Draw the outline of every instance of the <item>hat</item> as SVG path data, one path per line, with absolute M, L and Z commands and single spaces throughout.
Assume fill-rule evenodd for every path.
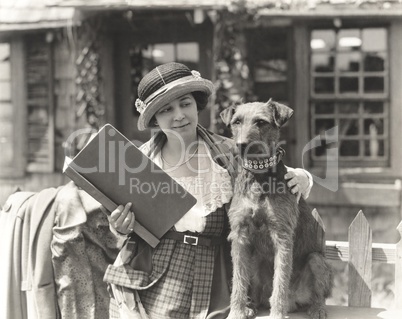
M 198 71 L 192 71 L 186 66 L 180 63 L 171 62 L 156 67 L 143 77 L 138 86 L 138 98 L 135 103 L 137 110 L 140 114 L 138 121 L 138 129 L 142 131 L 149 127 L 149 123 L 152 118 L 159 109 L 168 103 L 186 94 L 198 91 L 203 93 L 208 97 L 213 93 L 214 87 L 212 82 L 201 77 Z

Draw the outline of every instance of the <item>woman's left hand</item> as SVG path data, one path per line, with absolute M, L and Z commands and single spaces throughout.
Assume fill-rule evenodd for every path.
M 287 181 L 287 185 L 290 189 L 291 193 L 297 195 L 297 201 L 298 203 L 301 197 L 302 196 L 307 197 L 310 189 L 311 188 L 310 181 L 310 180 L 305 170 L 298 168 L 289 168 L 288 166 L 288 172 L 284 176 Z

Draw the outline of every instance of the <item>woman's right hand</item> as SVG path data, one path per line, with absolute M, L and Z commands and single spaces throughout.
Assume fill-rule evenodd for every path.
M 130 210 L 132 203 L 127 203 L 125 206 L 121 205 L 116 208 L 111 214 L 108 218 L 110 224 L 118 233 L 122 234 L 127 235 L 133 232 L 134 231 L 135 217 L 134 213 Z

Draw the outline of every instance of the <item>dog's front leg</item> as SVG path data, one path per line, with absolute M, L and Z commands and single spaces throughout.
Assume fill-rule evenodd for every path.
M 293 248 L 293 241 L 292 236 L 288 233 L 272 234 L 272 239 L 276 248 L 276 251 L 274 259 L 274 267 L 273 290 L 270 300 L 271 311 L 270 318 L 275 319 L 283 319 L 287 313 L 288 307 L 288 295 L 292 270 Z
M 238 239 L 232 241 L 232 249 L 231 251 L 233 263 L 233 277 L 231 298 L 230 311 L 228 319 L 245 319 L 255 317 L 255 311 L 248 306 L 249 299 L 248 295 L 250 284 L 250 272 L 248 268 L 250 265 L 250 249 L 248 249 L 245 243 Z

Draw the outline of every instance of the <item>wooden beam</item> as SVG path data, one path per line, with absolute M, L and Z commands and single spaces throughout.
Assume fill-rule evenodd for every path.
M 372 258 L 373 262 L 376 262 L 390 264 L 396 264 L 396 244 L 374 243 L 372 245 Z M 330 260 L 336 260 L 346 262 L 349 260 L 349 246 L 348 242 L 344 241 L 330 241 L 326 240 L 326 258 Z
M 348 264 L 349 273 L 348 288 L 348 306 L 369 307 L 371 306 L 371 299 L 372 259 L 372 232 L 369 224 L 362 211 L 359 212 L 349 227 L 349 248 L 350 254 Z
M 292 107 L 295 109 L 296 137 L 295 157 L 294 158 L 296 167 L 309 167 L 309 156 L 303 157 L 303 149 L 309 140 L 309 111 L 310 107 L 309 102 L 309 96 L 308 92 L 310 92 L 309 85 L 309 60 L 309 32 L 307 26 L 304 24 L 295 24 L 293 31 L 294 50 L 293 54 L 294 76 L 294 82 L 292 86 L 294 89 L 294 99 Z
M 114 43 L 111 34 L 106 34 L 102 39 L 100 46 L 100 53 L 102 58 L 100 60 L 101 64 L 102 89 L 104 93 L 105 111 L 105 122 L 116 126 L 115 101 L 115 74 L 114 63 L 113 58 L 115 53 L 114 50 Z M 125 107 L 129 108 L 129 104 Z
M 399 71 L 402 70 L 402 21 L 398 20 L 392 22 L 390 29 L 389 43 L 390 45 L 389 51 L 390 57 L 390 66 L 393 70 L 390 70 L 390 122 L 390 131 L 391 143 L 390 147 L 391 151 L 391 168 L 395 175 L 399 175 L 402 170 L 402 149 L 400 146 L 400 142 L 397 136 L 399 136 L 402 125 L 402 72 Z M 402 210 L 401 212 L 401 218 L 402 216 Z
M 395 252 L 396 250 L 395 259 L 396 257 L 395 266 L 395 295 L 394 302 L 395 308 L 400 309 L 402 309 L 402 239 L 396 244 L 396 247 Z M 401 237 L 402 238 L 402 222 L 398 225 L 397 229 Z
M 401 207 L 401 180 L 395 180 L 394 184 L 366 183 L 358 183 L 352 182 L 340 184 L 338 191 L 334 192 L 318 185 L 315 185 L 314 190 L 310 195 L 308 201 L 309 205 L 320 204 L 325 205 L 337 203 L 337 204 L 341 203 L 346 206 L 353 206 L 389 207 Z
M 27 151 L 28 147 L 27 134 L 27 95 L 26 66 L 26 58 L 25 45 L 21 36 L 13 39 L 10 44 L 11 46 L 10 52 L 11 70 L 12 77 L 11 84 L 11 92 L 12 96 L 11 98 L 14 109 L 13 119 L 14 119 L 14 150 L 15 166 L 8 176 L 21 177 L 25 175 L 25 169 L 27 161 Z

